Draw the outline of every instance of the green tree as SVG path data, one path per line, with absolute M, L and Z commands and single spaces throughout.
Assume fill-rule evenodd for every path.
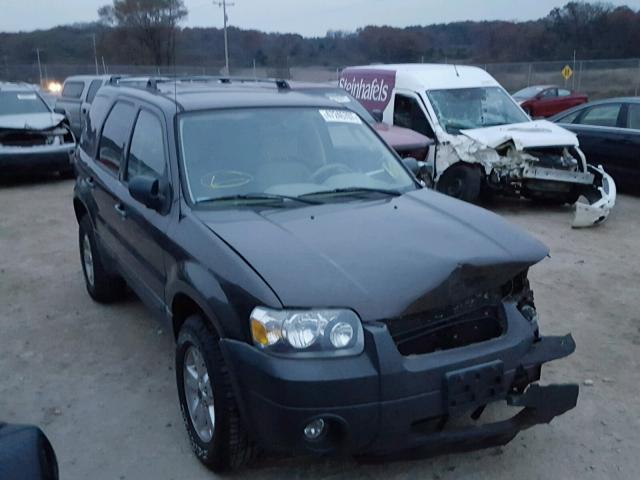
M 116 27 L 135 39 L 148 61 L 157 65 L 170 64 L 174 61 L 173 56 L 176 32 L 179 24 L 187 16 L 188 12 L 182 0 L 113 0 L 113 4 L 101 7 L 98 11 L 99 17 L 103 23 Z

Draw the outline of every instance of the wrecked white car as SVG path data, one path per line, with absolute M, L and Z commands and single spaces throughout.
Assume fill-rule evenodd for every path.
M 72 157 L 76 144 L 75 138 L 67 123 L 64 115 L 54 113 L 41 97 L 34 87 L 24 84 L 0 83 L 0 175 L 10 174 L 56 172 L 66 176 L 73 173 Z
M 595 225 L 605 221 L 615 203 L 616 187 L 611 177 L 602 168 L 589 165 L 574 134 L 548 121 L 532 121 L 495 79 L 482 69 L 467 66 L 414 64 L 410 65 L 386 65 L 371 67 L 351 67 L 343 70 L 339 83 L 373 113 L 388 123 L 413 129 L 434 139 L 436 144 L 429 152 L 427 178 L 440 192 L 474 203 L 481 195 L 494 193 L 524 197 L 546 202 L 576 204 L 575 228 Z

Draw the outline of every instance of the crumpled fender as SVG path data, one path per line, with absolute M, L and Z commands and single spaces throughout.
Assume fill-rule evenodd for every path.
M 571 227 L 578 228 L 583 228 L 598 225 L 605 222 L 616 203 L 617 189 L 613 178 L 607 174 L 601 165 L 597 167 L 588 164 L 588 170 L 595 175 L 594 185 L 584 192 L 575 205 L 575 216 Z

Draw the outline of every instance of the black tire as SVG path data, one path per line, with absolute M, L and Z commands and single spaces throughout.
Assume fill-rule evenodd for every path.
M 440 192 L 458 199 L 473 203 L 478 201 L 481 189 L 482 181 L 482 174 L 479 168 L 472 166 L 458 163 L 448 168 L 441 176 L 438 180 L 436 188 Z
M 126 288 L 125 283 L 121 277 L 110 274 L 105 268 L 101 254 L 97 244 L 92 224 L 88 216 L 84 214 L 79 223 L 79 246 L 81 263 L 87 291 L 94 300 L 100 303 L 109 303 L 121 299 L 125 296 Z M 88 241 L 91 255 L 91 266 L 93 273 L 92 277 L 88 270 L 89 266 L 85 257 L 85 239 Z
M 250 438 L 242 422 L 231 384 L 228 370 L 218 344 L 219 337 L 207 321 L 199 315 L 192 315 L 186 320 L 179 333 L 176 349 L 176 376 L 181 412 L 194 454 L 208 468 L 216 472 L 235 470 L 248 463 L 255 457 L 257 450 Z M 212 393 L 214 412 L 214 420 L 211 430 L 212 437 L 207 441 L 203 440 L 194 426 L 187 402 L 185 390 L 185 361 L 191 348 L 196 348 L 203 360 L 210 380 L 209 387 Z

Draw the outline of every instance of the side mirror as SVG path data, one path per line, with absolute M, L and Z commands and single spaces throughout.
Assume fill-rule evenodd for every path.
M 65 115 L 66 117 L 66 110 L 63 108 L 58 106 L 54 106 L 53 111 L 58 114 Z
M 402 161 L 406 168 L 410 170 L 415 176 L 418 176 L 421 170 L 421 167 L 420 162 L 418 162 L 415 158 L 411 157 L 406 157 L 402 159 Z
M 382 123 L 383 121 L 383 112 L 380 110 L 373 110 L 371 113 L 372 116 L 377 123 Z
M 129 192 L 134 199 L 151 209 L 159 211 L 164 207 L 166 198 L 161 188 L 159 179 L 148 176 L 136 176 L 129 180 Z

